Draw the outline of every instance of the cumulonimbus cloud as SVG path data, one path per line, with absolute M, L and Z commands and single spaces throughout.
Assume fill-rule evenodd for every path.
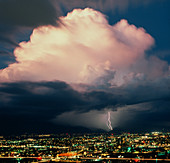
M 128 24 L 127 20 L 121 20 L 116 24 L 112 26 L 108 24 L 106 17 L 101 13 L 92 9 L 87 8 L 85 9 L 76 9 L 69 13 L 64 17 L 60 17 L 60 25 L 56 27 L 54 26 L 42 26 L 34 29 L 29 41 L 27 42 L 21 42 L 18 47 L 13 51 L 17 62 L 9 65 L 7 68 L 0 70 L 0 82 L 23 81 L 43 81 L 41 80 L 49 81 L 58 80 L 70 83 L 80 83 L 91 84 L 96 83 L 99 81 L 108 83 L 112 85 L 121 85 L 130 80 L 150 77 L 156 66 L 159 65 L 153 77 L 157 77 L 163 74 L 167 63 L 162 61 L 157 58 L 150 58 L 150 62 L 154 63 L 152 68 L 148 63 L 148 60 L 145 59 L 145 51 L 149 49 L 154 43 L 154 39 L 142 28 L 138 28 L 133 25 Z M 149 68 L 150 74 L 147 74 L 147 67 Z

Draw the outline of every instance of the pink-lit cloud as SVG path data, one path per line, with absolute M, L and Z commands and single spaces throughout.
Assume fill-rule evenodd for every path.
M 92 9 L 87 8 L 85 9 L 76 9 L 69 13 L 64 17 L 60 17 L 60 26 L 57 27 L 53 26 L 42 26 L 34 29 L 29 41 L 20 43 L 20 47 L 18 47 L 13 51 L 17 62 L 9 65 L 7 68 L 0 70 L 0 82 L 23 81 L 50 81 L 57 80 L 64 81 L 68 83 L 78 83 L 93 84 L 98 82 L 96 81 L 107 76 L 107 81 L 112 85 L 121 85 L 128 81 L 130 81 L 135 78 L 151 77 L 152 72 L 153 74 L 153 78 L 157 77 L 163 74 L 163 71 L 167 65 L 162 61 L 157 58 L 151 58 L 148 60 L 145 59 L 145 51 L 149 49 L 154 43 L 154 39 L 142 28 L 137 28 L 136 26 L 128 24 L 127 20 L 122 20 L 113 26 L 109 25 L 105 16 L 101 13 Z M 147 62 L 152 61 L 152 66 Z M 149 68 L 149 75 L 147 72 L 147 68 Z M 154 71 L 156 67 L 157 71 Z

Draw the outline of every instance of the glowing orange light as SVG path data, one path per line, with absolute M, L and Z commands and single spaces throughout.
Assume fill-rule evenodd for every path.
M 40 156 L 36 159 L 38 160 L 42 160 L 42 157 Z
M 76 153 L 62 153 L 58 155 L 61 156 L 68 156 L 66 157 L 70 156 L 74 156 L 78 154 Z

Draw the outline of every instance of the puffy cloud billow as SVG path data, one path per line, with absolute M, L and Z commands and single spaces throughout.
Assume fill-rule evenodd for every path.
M 88 84 L 97 83 L 99 78 L 101 81 L 106 81 L 101 79 L 107 77 L 107 82 L 113 85 L 121 85 L 133 78 L 150 78 L 150 74 L 152 74 L 153 78 L 163 75 L 168 67 L 166 63 L 156 58 L 149 58 L 150 62 L 152 62 L 152 67 L 148 64 L 148 60 L 145 59 L 145 51 L 149 49 L 154 43 L 154 39 L 142 28 L 138 28 L 133 25 L 128 24 L 127 20 L 122 20 L 113 26 L 109 25 L 104 15 L 101 13 L 92 9 L 87 8 L 85 9 L 76 9 L 64 17 L 60 17 L 61 22 L 59 27 L 51 26 L 42 26 L 34 29 L 29 41 L 27 42 L 21 42 L 14 52 L 16 59 L 16 63 L 11 64 L 0 72 L 0 79 L 2 82 L 7 81 L 27 81 L 25 80 L 34 81 L 43 81 L 41 80 L 50 81 L 57 80 L 64 81 L 68 83 L 83 83 Z M 155 73 L 154 71 L 156 67 L 157 71 Z M 149 74 L 147 74 L 148 68 L 149 70 Z

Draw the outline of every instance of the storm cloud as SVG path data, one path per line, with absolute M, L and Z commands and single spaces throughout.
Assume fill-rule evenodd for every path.
M 109 25 L 104 15 L 101 13 L 92 9 L 87 8 L 83 10 L 76 9 L 69 13 L 64 17 L 60 17 L 61 24 L 59 27 L 49 26 L 42 26 L 34 29 L 29 41 L 27 42 L 24 41 L 19 44 L 19 47 L 15 48 L 14 53 L 17 62 L 9 65 L 8 67 L 0 71 L 0 81 L 18 81 L 22 80 L 37 81 L 45 80 L 48 81 L 57 80 L 64 81 L 68 83 L 82 83 L 89 84 L 101 82 L 105 82 L 107 77 L 107 82 L 113 85 L 121 85 L 130 80 L 130 81 L 135 78 L 151 77 L 150 74 L 154 74 L 153 78 L 160 76 L 168 71 L 168 67 L 166 63 L 157 58 L 155 59 L 149 58 L 153 63 L 151 68 L 148 62 L 145 58 L 145 51 L 151 48 L 154 43 L 154 39 L 148 34 L 147 34 L 143 28 L 138 28 L 133 25 L 128 24 L 127 20 L 122 19 L 122 20 L 113 26 Z M 135 63 L 138 62 L 143 62 L 143 67 L 136 68 Z M 150 71 L 149 75 L 145 72 L 144 67 L 149 67 Z M 156 73 L 153 72 L 156 66 L 158 68 Z M 133 66 L 136 72 L 131 67 Z M 159 63 L 159 69 L 157 66 Z
M 169 118 L 170 112 L 169 108 L 170 94 L 169 62 L 167 60 L 169 52 L 167 49 L 165 56 L 160 53 L 148 55 L 148 51 L 156 45 L 153 35 L 141 27 L 131 24 L 134 22 L 123 19 L 115 22 L 112 12 L 123 13 L 129 6 L 133 6 L 147 5 L 153 1 L 142 1 L 129 0 L 125 1 L 109 0 L 105 1 L 101 0 L 87 1 L 82 0 L 78 1 L 66 0 L 41 0 L 34 1 L 10 0 L 4 1 L 0 0 L 0 43 L 1 68 L 0 73 L 0 123 L 3 124 L 0 131 L 2 134 L 11 130 L 12 133 L 20 131 L 25 132 L 41 131 L 52 132 L 60 127 L 56 125 L 75 126 L 79 125 L 91 128 L 101 128 L 107 130 L 107 112 L 111 112 L 112 127 L 118 127 L 127 129 L 153 129 L 170 128 L 170 123 Z M 110 18 L 111 14 L 114 24 L 110 24 Z
M 165 116 L 169 114 L 169 102 L 170 98 L 169 89 L 169 79 L 166 79 L 161 86 L 161 81 L 142 84 L 116 88 L 109 89 L 107 90 L 91 88 L 87 91 L 80 92 L 75 90 L 66 83 L 57 81 L 53 82 L 33 82 L 1 83 L 0 90 L 0 97 L 1 99 L 0 104 L 1 122 L 5 124 L 5 127 L 12 123 L 14 124 L 21 121 L 25 127 L 29 124 L 32 125 L 35 123 L 41 128 L 41 124 L 51 125 L 55 124 L 76 126 L 81 125 L 87 127 L 100 128 L 107 129 L 106 122 L 106 115 L 107 111 L 111 111 L 111 118 L 113 127 L 123 127 L 127 129 L 137 128 L 138 124 L 142 126 L 143 122 L 148 123 L 148 127 L 157 126 L 161 128 L 165 122 Z M 169 119 L 166 118 L 166 127 L 169 128 Z M 139 117 L 138 121 L 136 121 L 136 117 Z M 4 117 L 10 117 L 5 120 Z M 161 125 L 154 125 L 159 123 Z M 165 111 L 168 114 L 164 114 Z M 14 117 L 16 118 L 14 122 Z M 45 126 L 44 130 L 46 130 Z M 73 118 L 78 117 L 80 118 Z

